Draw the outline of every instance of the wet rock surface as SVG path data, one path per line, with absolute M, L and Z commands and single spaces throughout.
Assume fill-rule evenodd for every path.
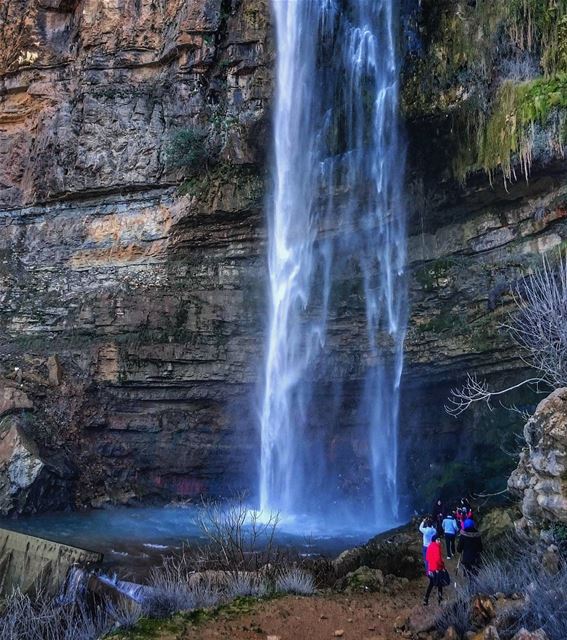
M 12 416 L 2 421 L 0 429 L 0 514 L 4 516 L 35 513 L 39 511 L 65 509 L 73 505 L 71 485 L 74 470 L 64 456 L 41 453 L 36 442 L 26 435 L 23 424 Z

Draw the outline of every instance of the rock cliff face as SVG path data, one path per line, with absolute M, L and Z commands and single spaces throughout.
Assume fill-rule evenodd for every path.
M 521 524 L 529 530 L 540 530 L 550 523 L 567 523 L 567 389 L 563 388 L 555 391 L 538 405 L 537 410 L 525 426 L 524 433 L 527 445 L 522 452 L 518 465 L 509 480 L 508 485 L 511 491 L 521 498 L 521 506 L 523 517 Z
M 69 486 L 69 504 L 90 505 L 153 497 L 189 497 L 248 485 L 257 465 L 257 395 L 263 340 L 266 279 L 264 205 L 274 58 L 269 0 L 5 0 L 0 8 L 0 260 L 0 352 L 3 394 L 26 393 L 28 406 L 0 405 L 7 440 L 20 433 L 44 463 L 57 458 L 51 487 Z M 504 182 L 495 166 L 492 186 L 479 159 L 461 159 L 459 176 L 455 171 L 459 118 L 478 60 L 464 59 L 456 66 L 442 26 L 456 18 L 476 29 L 486 2 L 406 3 L 404 98 L 409 148 L 410 256 L 412 313 L 408 337 L 402 428 L 408 494 L 427 496 L 440 484 L 454 484 L 472 464 L 478 477 L 505 478 L 499 449 L 519 420 L 501 410 L 491 414 L 477 410 L 456 424 L 441 409 L 448 390 L 470 369 L 500 384 L 521 375 L 522 363 L 495 328 L 507 310 L 509 286 L 535 264 L 541 251 L 563 246 L 567 231 L 567 166 L 556 153 L 535 153 L 530 181 Z M 339 371 L 353 380 L 345 391 L 345 431 L 336 441 L 348 446 L 349 402 L 356 397 L 361 371 L 364 322 L 359 290 L 346 275 L 337 293 L 340 299 L 332 324 L 329 349 Z M 175 133 L 206 131 L 199 143 L 214 157 L 198 169 L 174 168 Z M 30 497 L 29 501 L 1 503 L 2 511 L 32 511 L 54 503 Z M 411 479 L 417 468 L 426 478 L 418 489 Z M 438 66 L 447 57 L 442 84 Z M 475 90 L 489 80 L 476 76 Z
M 219 489 L 225 482 L 235 483 L 243 468 L 252 466 L 250 434 L 254 434 L 253 389 L 260 356 L 256 299 L 264 276 L 262 241 L 263 154 L 269 141 L 266 124 L 273 58 L 266 0 L 241 3 L 195 0 L 174 2 L 52 1 L 3 3 L 0 9 L 0 38 L 5 45 L 0 56 L 0 218 L 2 359 L 5 375 L 20 367 L 23 383 L 34 403 L 35 437 L 45 446 L 64 447 L 77 470 L 77 502 L 95 503 L 151 494 L 188 496 Z M 177 195 L 181 174 L 167 171 L 165 158 L 171 132 L 203 124 L 219 141 L 219 162 L 207 176 L 199 198 L 193 194 Z M 46 363 L 51 354 L 58 354 L 63 375 L 59 383 L 48 385 Z

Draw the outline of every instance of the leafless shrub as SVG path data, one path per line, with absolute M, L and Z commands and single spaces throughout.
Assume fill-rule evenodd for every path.
M 162 565 L 151 572 L 149 583 L 149 593 L 144 603 L 145 614 L 155 617 L 165 617 L 182 610 L 213 607 L 241 596 L 263 597 L 275 591 L 308 594 L 314 592 L 314 580 L 311 574 L 299 568 L 291 566 L 290 556 L 275 545 L 275 535 L 278 522 L 277 515 L 270 514 L 265 517 L 247 507 L 243 499 L 240 498 L 231 504 L 205 503 L 200 513 L 199 524 L 206 542 L 196 547 L 184 546 L 180 553 L 164 558 Z
M 141 603 L 135 601 L 129 598 L 121 598 L 118 602 L 108 605 L 107 610 L 109 617 L 113 619 L 120 629 L 129 629 L 133 628 L 144 614 L 144 608 Z
M 266 568 L 275 570 L 288 562 L 288 555 L 274 542 L 280 515 L 274 513 L 264 514 L 251 509 L 246 504 L 242 496 L 231 503 L 209 502 L 203 504 L 198 521 L 203 537 L 208 541 L 204 544 L 185 551 L 185 569 L 190 567 L 192 571 L 215 570 L 235 575 L 245 572 L 257 573 L 261 569 L 266 572 Z
M 283 569 L 277 577 L 275 586 L 277 592 L 286 593 L 292 593 L 300 595 L 312 595 L 315 590 L 315 586 L 313 576 L 300 568 L 294 567 Z
M 229 600 L 240 597 L 248 596 L 257 597 L 264 597 L 270 593 L 270 585 L 266 579 L 261 575 L 249 573 L 242 573 L 237 575 L 233 574 L 228 578 L 226 589 L 226 595 Z
M 3 603 L 3 609 L 0 615 L 0 637 L 4 640 L 97 640 L 110 630 L 111 622 L 106 611 L 102 609 L 90 610 L 81 602 L 70 604 L 58 604 L 56 600 L 40 595 L 33 599 L 16 589 Z
M 492 595 L 499 593 L 510 596 L 517 592 L 518 586 L 517 564 L 501 560 L 499 561 L 493 561 L 484 563 L 474 580 L 473 585 L 478 593 L 486 593 Z
M 485 402 L 492 411 L 491 400 L 496 396 L 503 395 L 512 391 L 529 383 L 537 384 L 543 381 L 539 378 L 531 378 L 528 380 L 524 380 L 517 384 L 502 390 L 496 391 L 491 390 L 488 384 L 485 380 L 479 380 L 475 375 L 467 374 L 466 382 L 460 387 L 452 388 L 449 398 L 445 407 L 445 411 L 450 415 L 456 417 L 468 409 L 473 404 L 477 402 Z
M 511 548 L 509 553 L 505 558 L 487 560 L 475 578 L 458 586 L 455 601 L 444 610 L 438 621 L 441 631 L 453 625 L 461 635 L 472 627 L 471 617 L 472 601 L 476 594 L 494 595 L 500 592 L 507 596 L 518 594 L 519 599 L 512 601 L 516 604 L 509 608 L 507 613 L 498 620 L 500 637 L 504 640 L 513 637 L 522 627 L 532 631 L 543 628 L 550 640 L 564 640 L 567 636 L 567 602 L 564 595 L 567 588 L 567 567 L 563 566 L 558 573 L 548 573 L 537 554 L 524 540 L 510 540 Z
M 465 633 L 471 628 L 471 613 L 472 609 L 471 605 L 472 595 L 467 591 L 459 591 L 456 596 L 441 612 L 437 620 L 437 627 L 442 633 L 449 627 L 454 627 L 460 637 L 464 637 Z
M 491 400 L 527 384 L 542 385 L 552 388 L 567 386 L 567 253 L 553 266 L 544 255 L 542 266 L 532 275 L 525 279 L 512 290 L 515 310 L 501 328 L 505 331 L 519 348 L 520 355 L 526 364 L 538 372 L 537 377 L 526 379 L 515 385 L 501 390 L 491 390 L 486 382 L 468 373 L 465 383 L 460 387 L 452 389 L 445 408 L 446 412 L 455 417 L 467 410 L 474 402 L 485 402 L 491 409 Z
M 515 342 L 523 350 L 525 362 L 539 371 L 543 379 L 553 387 L 559 387 L 567 385 L 567 254 L 554 269 L 544 256 L 542 267 L 513 292 L 515 302 L 517 309 L 504 326 Z
M 196 608 L 208 608 L 220 605 L 228 600 L 226 593 L 226 576 L 219 575 L 215 576 L 207 575 L 194 576 L 190 586 Z
M 149 585 L 150 588 L 143 600 L 143 613 L 148 616 L 158 618 L 165 618 L 177 612 L 196 608 L 196 602 L 194 593 L 187 581 L 161 567 L 152 571 L 150 576 Z

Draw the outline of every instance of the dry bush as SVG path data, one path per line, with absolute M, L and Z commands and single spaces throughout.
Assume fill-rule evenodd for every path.
M 249 596 L 254 597 L 264 597 L 270 594 L 270 584 L 262 574 L 242 573 L 240 574 L 231 574 L 227 580 L 226 589 L 226 594 L 228 601 L 236 598 Z
M 511 540 L 507 557 L 487 559 L 475 579 L 458 586 L 455 601 L 444 610 L 437 623 L 442 631 L 452 625 L 462 635 L 471 628 L 471 603 L 475 595 L 482 594 L 493 596 L 499 592 L 507 595 L 518 594 L 520 599 L 500 621 L 499 632 L 502 640 L 512 638 L 522 627 L 532 631 L 543 629 L 550 640 L 565 640 L 567 636 L 567 601 L 564 596 L 567 591 L 567 568 L 564 564 L 558 573 L 549 573 L 543 566 L 540 558 L 530 544 L 525 540 Z
M 199 518 L 201 531 L 206 540 L 204 544 L 192 547 L 185 545 L 180 553 L 164 559 L 162 565 L 152 571 L 149 583 L 151 593 L 144 606 L 147 614 L 156 617 L 164 617 L 181 610 L 212 607 L 242 596 L 263 597 L 278 592 L 312 594 L 315 589 L 314 578 L 309 572 L 298 567 L 295 557 L 278 547 L 274 540 L 279 518 L 272 513 L 263 519 L 246 505 L 244 499 L 240 498 L 228 505 L 217 503 L 204 503 Z
M 5 640 L 97 640 L 110 630 L 112 623 L 105 609 L 90 610 L 81 602 L 60 604 L 55 600 L 39 594 L 34 600 L 17 590 L 5 599 L 0 617 L 0 639 Z
M 275 588 L 277 592 L 286 593 L 291 593 L 299 595 L 312 595 L 315 591 L 315 585 L 313 576 L 309 573 L 298 567 L 292 567 L 290 568 L 284 568 L 279 574 L 276 579 Z
M 285 563 L 287 556 L 275 542 L 275 536 L 279 520 L 278 514 L 262 514 L 249 508 L 242 497 L 227 505 L 217 502 L 204 503 L 201 509 L 198 522 L 202 533 L 208 543 L 194 548 L 189 555 L 188 560 L 196 570 L 212 569 L 238 575 L 243 572 L 258 572 L 261 568 L 270 567 L 275 568 Z
M 539 371 L 543 379 L 551 386 L 557 388 L 567 385 L 567 253 L 554 268 L 544 256 L 541 268 L 523 282 L 513 293 L 517 309 L 504 326 L 523 353 L 525 362 Z
M 112 618 L 119 628 L 127 630 L 133 628 L 144 615 L 144 608 L 142 604 L 129 598 L 120 598 L 117 602 L 108 604 L 107 610 L 109 617 Z
M 170 562 L 166 566 L 155 569 L 150 573 L 149 587 L 142 604 L 144 615 L 157 618 L 165 618 L 177 612 L 198 608 L 194 593 L 189 584 L 187 579 L 180 577 L 178 573 L 170 570 L 174 563 Z

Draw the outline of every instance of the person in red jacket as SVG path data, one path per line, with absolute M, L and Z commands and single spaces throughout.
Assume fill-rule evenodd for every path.
M 424 599 L 423 603 L 426 607 L 429 602 L 429 597 L 435 585 L 438 591 L 438 601 L 440 605 L 443 598 L 443 586 L 439 578 L 439 572 L 445 570 L 441 543 L 441 539 L 436 535 L 432 537 L 432 541 L 427 550 L 426 555 L 427 573 L 429 580 L 429 584 Z

